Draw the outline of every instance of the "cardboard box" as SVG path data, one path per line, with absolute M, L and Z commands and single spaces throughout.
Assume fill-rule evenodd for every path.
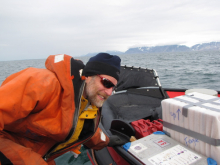
M 186 95 L 170 99 L 166 99 L 162 101 L 162 105 L 163 125 L 164 125 L 163 129 L 174 139 L 197 152 L 200 153 L 217 161 L 218 164 L 220 164 L 220 98 L 213 96 L 198 93 L 194 92 Z

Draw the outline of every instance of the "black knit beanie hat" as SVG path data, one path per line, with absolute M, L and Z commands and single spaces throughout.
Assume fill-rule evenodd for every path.
M 90 58 L 85 67 L 83 70 L 83 71 L 82 75 L 86 76 L 86 77 L 95 75 L 100 74 L 108 75 L 114 77 L 118 82 L 120 70 L 120 64 L 121 60 L 120 57 L 119 57 L 115 55 L 111 55 L 107 53 L 100 53 L 95 56 Z

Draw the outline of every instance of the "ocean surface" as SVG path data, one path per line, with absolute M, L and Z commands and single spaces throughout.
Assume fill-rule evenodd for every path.
M 209 89 L 220 90 L 220 51 L 198 51 L 194 52 L 181 52 L 163 53 L 141 54 L 137 54 L 119 55 L 122 60 L 122 65 L 132 66 L 146 68 L 155 69 L 159 77 L 162 87 L 183 88 L 189 89 L 194 88 L 205 88 Z M 0 61 L 0 85 L 4 79 L 11 74 L 19 71 L 28 67 L 45 68 L 45 59 L 36 59 L 32 60 L 28 60 L 8 61 Z M 85 63 L 88 61 L 90 57 L 73 57 L 81 60 Z
M 203 88 L 212 89 L 220 91 L 220 51 L 205 51 L 203 52 L 200 51 L 196 52 L 183 52 L 163 53 L 141 54 L 123 55 L 119 55 L 122 60 L 122 65 L 154 69 L 156 70 L 160 80 L 162 87 L 171 88 L 184 88 L 188 89 L 195 88 Z M 5 61 L 0 61 L 0 85 L 6 77 L 25 68 L 30 67 L 45 68 L 45 59 L 36 59 L 32 60 Z M 67 165 L 78 164 L 91 165 L 85 153 L 85 149 L 81 152 L 84 153 L 77 160 L 73 157 L 71 153 L 64 154 L 56 160 L 58 165 Z M 90 57 L 72 57 L 82 60 L 85 64 L 89 59 Z

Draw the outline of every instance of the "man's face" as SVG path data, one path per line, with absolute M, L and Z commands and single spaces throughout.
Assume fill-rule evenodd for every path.
M 94 105 L 98 107 L 102 107 L 102 106 L 104 102 L 112 93 L 113 87 L 109 88 L 103 87 L 105 86 L 101 83 L 101 79 L 100 77 L 96 75 L 97 76 L 92 76 L 87 78 L 86 80 L 86 84 L 84 96 L 85 97 Z M 117 80 L 114 78 L 110 76 L 106 75 L 99 75 L 102 77 L 107 79 L 113 83 L 115 85 L 117 84 Z

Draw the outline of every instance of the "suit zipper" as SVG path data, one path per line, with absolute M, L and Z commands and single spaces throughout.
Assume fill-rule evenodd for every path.
M 49 155 L 48 156 L 48 157 L 44 157 L 44 159 L 45 161 L 50 157 L 56 154 L 58 154 L 65 151 L 65 149 L 68 148 L 66 151 L 68 151 L 70 146 L 66 147 L 63 148 L 63 149 L 56 152 L 52 153 Z M 100 117 L 99 122 L 97 124 L 95 130 L 94 128 L 94 132 L 96 132 L 101 121 L 101 117 L 99 114 Z M 91 139 L 94 134 L 89 137 L 84 141 L 82 140 L 81 142 L 85 143 Z M 80 143 L 80 141 L 76 142 L 71 145 L 77 144 L 75 143 Z
M 55 154 L 60 153 L 61 150 L 64 151 L 62 150 L 68 147 L 65 147 L 59 151 L 53 153 L 53 152 L 56 148 L 58 145 L 63 144 L 69 140 L 73 135 L 75 133 L 75 129 L 77 125 L 79 114 L 79 107 L 81 104 L 81 99 L 82 93 L 84 89 L 85 85 L 85 81 L 84 80 L 82 87 L 81 86 L 79 97 L 80 95 L 78 102 L 79 100 L 79 104 L 78 106 L 75 110 L 75 112 L 73 122 L 73 127 L 72 125 L 73 129 L 74 127 L 73 132 L 69 138 L 63 142 L 57 144 L 55 148 L 53 150 L 46 154 L 45 155 L 43 158 L 46 162 L 47 161 L 49 157 L 50 157 Z

